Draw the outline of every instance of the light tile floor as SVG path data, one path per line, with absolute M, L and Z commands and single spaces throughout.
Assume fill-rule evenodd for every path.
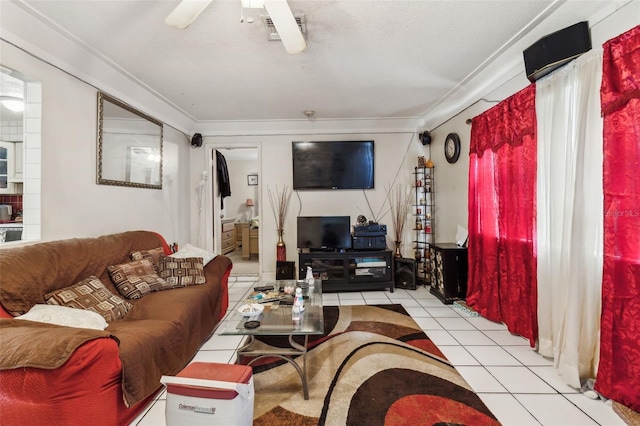
M 424 287 L 413 290 L 396 289 L 394 293 L 384 291 L 329 293 L 323 295 L 323 305 L 352 305 L 397 303 L 402 305 L 451 362 L 504 426 L 542 425 L 575 426 L 603 425 L 610 426 L 625 425 L 608 404 L 598 400 L 594 401 L 585 397 L 576 390 L 564 384 L 549 360 L 531 350 L 526 340 L 508 332 L 503 324 L 498 324 L 477 316 L 471 316 L 451 305 L 445 306 Z M 229 363 L 235 361 L 235 352 L 241 343 L 242 337 L 217 335 L 217 330 L 222 330 L 222 324 L 195 356 L 193 361 Z M 164 426 L 165 395 L 163 391 L 132 424 L 143 426 Z M 230 310 L 236 310 L 253 286 L 255 277 L 232 276 L 230 280 Z

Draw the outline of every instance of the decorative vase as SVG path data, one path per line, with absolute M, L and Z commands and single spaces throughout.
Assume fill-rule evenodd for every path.
M 286 245 L 283 239 L 283 230 L 278 230 L 278 241 L 276 245 L 276 260 L 279 261 L 286 261 Z
M 401 241 L 395 241 L 395 248 L 394 257 L 396 258 L 400 258 L 402 257 L 401 250 Z

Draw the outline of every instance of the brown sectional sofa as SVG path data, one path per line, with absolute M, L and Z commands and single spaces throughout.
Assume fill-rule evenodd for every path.
M 136 300 L 128 300 L 133 306 L 124 317 L 110 322 L 105 330 L 76 328 L 10 318 L 25 313 L 35 304 L 43 304 L 45 294 L 66 287 L 94 275 L 115 295 L 119 294 L 108 275 L 107 266 L 128 262 L 132 252 L 163 247 L 166 255 L 171 252 L 161 235 L 145 231 L 132 231 L 102 237 L 64 240 L 0 250 L 0 317 L 9 317 L 0 320 L 0 414 L 3 424 L 49 424 L 53 420 L 58 424 L 128 424 L 161 387 L 160 380 L 161 375 L 174 375 L 185 367 L 225 314 L 228 304 L 228 279 L 232 265 L 226 256 L 217 256 L 204 267 L 205 284 L 154 292 Z

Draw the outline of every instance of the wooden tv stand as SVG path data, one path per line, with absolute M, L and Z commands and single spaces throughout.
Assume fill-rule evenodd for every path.
M 383 290 L 388 289 L 393 293 L 395 284 L 393 280 L 392 272 L 393 262 L 391 250 L 350 250 L 342 252 L 330 252 L 314 251 L 306 253 L 299 253 L 299 279 L 305 279 L 307 267 L 311 265 L 315 278 L 322 279 L 322 292 L 374 290 Z

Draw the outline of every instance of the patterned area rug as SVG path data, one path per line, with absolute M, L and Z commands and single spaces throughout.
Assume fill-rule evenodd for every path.
M 302 393 L 300 377 L 290 364 L 276 358 L 261 359 L 253 364 L 255 392 L 254 425 L 421 425 L 499 425 L 498 421 L 445 357 L 400 305 L 378 305 L 374 306 L 358 306 L 324 307 L 325 335 L 310 337 L 307 364 L 310 399 L 305 401 Z M 279 337 L 262 337 L 260 344 L 265 346 L 288 347 L 287 339 Z

